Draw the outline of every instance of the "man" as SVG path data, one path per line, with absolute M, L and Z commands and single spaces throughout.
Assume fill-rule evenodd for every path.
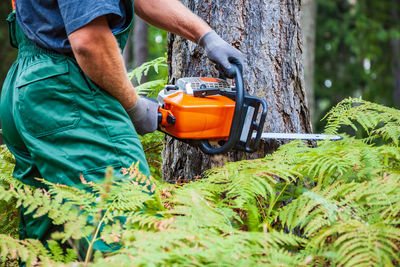
M 127 75 L 121 54 L 133 19 L 133 3 L 136 14 L 151 24 L 182 36 L 202 46 L 205 50 L 208 57 L 218 65 L 225 75 L 232 77 L 234 73 L 231 63 L 242 65 L 242 54 L 224 41 L 202 20 L 187 9 L 177 0 L 128 0 L 16 0 L 16 12 L 9 16 L 11 43 L 19 49 L 18 58 L 10 70 L 3 86 L 0 107 L 0 117 L 5 142 L 17 160 L 13 176 L 26 184 L 41 188 L 46 187 L 33 177 L 42 177 L 51 182 L 81 188 L 80 174 L 88 181 L 101 182 L 104 176 L 104 171 L 107 166 L 112 166 L 117 170 L 138 161 L 140 171 L 149 176 L 149 169 L 137 133 L 141 135 L 156 131 L 158 104 L 145 98 L 138 97 Z M 21 209 L 21 219 L 20 232 L 21 238 L 34 238 L 46 241 L 55 228 L 47 217 L 33 218 Z

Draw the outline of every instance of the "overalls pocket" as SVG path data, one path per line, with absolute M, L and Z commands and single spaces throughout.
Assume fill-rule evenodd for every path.
M 43 58 L 36 60 L 22 71 L 18 79 L 16 86 L 18 90 L 18 107 L 21 120 L 26 131 L 31 135 L 38 138 L 75 128 L 80 120 L 80 114 L 74 98 L 70 83 L 68 63 L 64 60 L 55 59 L 47 56 Z

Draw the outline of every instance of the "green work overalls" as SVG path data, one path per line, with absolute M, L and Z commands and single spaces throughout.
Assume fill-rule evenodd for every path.
M 102 182 L 106 166 L 112 166 L 116 171 L 123 167 L 129 167 L 133 163 L 139 162 L 139 168 L 143 174 L 149 176 L 149 168 L 138 136 L 126 112 L 117 100 L 96 85 L 84 74 L 73 57 L 57 53 L 38 47 L 26 37 L 16 21 L 14 12 L 9 17 L 11 44 L 18 48 L 18 58 L 10 69 L 3 86 L 0 105 L 0 118 L 5 142 L 17 160 L 13 176 L 25 184 L 41 188 L 45 186 L 34 178 L 42 177 L 47 181 L 83 189 L 80 179 L 81 173 L 87 181 Z M 20 237 L 38 239 L 44 243 L 57 228 L 46 216 L 35 218 L 28 214 L 24 214 L 21 208 Z M 133 17 L 133 5 L 131 0 L 126 0 L 130 25 L 116 37 L 122 50 L 126 42 Z M 96 249 L 107 251 L 106 245 L 98 243 Z

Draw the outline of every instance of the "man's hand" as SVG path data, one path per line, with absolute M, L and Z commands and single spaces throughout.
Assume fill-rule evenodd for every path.
M 157 130 L 158 126 L 158 110 L 159 106 L 158 101 L 143 97 L 139 97 L 137 102 L 134 106 L 127 110 L 127 112 L 133 123 L 138 134 L 140 135 L 144 135 L 148 133 L 151 133 Z
M 237 65 L 240 69 L 242 71 L 244 59 L 243 54 L 238 50 L 230 45 L 226 42 L 214 31 L 210 31 L 202 36 L 199 41 L 199 45 L 205 49 L 207 57 L 212 61 L 217 64 L 218 69 L 225 76 L 232 79 L 235 75 L 235 69 L 230 65 L 233 64 Z

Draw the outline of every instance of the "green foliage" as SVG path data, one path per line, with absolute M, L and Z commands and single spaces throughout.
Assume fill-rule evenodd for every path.
M 153 26 L 149 24 L 148 33 L 148 54 L 149 58 L 154 58 L 162 56 L 167 52 L 167 31 L 161 29 Z
M 166 57 L 160 57 L 150 61 L 144 63 L 127 74 L 130 80 L 135 78 L 138 84 L 141 82 L 143 76 L 147 76 L 151 68 L 158 74 L 160 68 L 167 68 Z M 139 85 L 135 87 L 136 91 L 139 95 L 143 95 L 156 96 L 160 90 L 164 87 L 167 82 L 167 75 L 166 75 L 156 80 L 152 80 Z
M 36 240 L 20 240 L 14 239 L 6 235 L 1 235 L 0 242 L 0 255 L 4 260 L 6 255 L 12 258 L 19 258 L 23 261 L 27 263 L 27 266 L 36 266 L 40 260 L 40 262 L 50 262 L 49 253 L 46 248 L 42 245 L 40 241 Z
M 148 59 L 151 59 L 161 57 L 166 57 L 167 49 L 167 31 L 158 28 L 151 25 L 149 25 L 148 32 L 148 40 L 147 44 L 148 52 Z M 157 80 L 168 76 L 168 68 L 160 68 L 158 73 L 152 70 L 149 71 L 148 76 L 148 80 Z
M 161 132 L 157 131 L 156 132 L 142 136 L 140 136 L 140 140 L 146 155 L 146 158 L 149 165 L 151 174 L 155 179 L 160 180 L 162 179 L 162 174 L 161 170 L 162 162 L 161 153 L 163 149 L 164 145 L 164 138 L 165 134 Z
M 11 201 L 0 200 L 0 233 L 6 233 L 16 237 L 17 233 L 18 213 L 13 207 L 16 204 Z M 0 186 L 7 187 L 8 183 L 13 180 L 12 176 L 12 172 L 15 161 L 11 153 L 7 149 L 4 144 L 0 148 Z
M 318 113 L 316 117 L 320 117 L 327 112 L 330 108 L 349 95 L 355 97 L 361 96 L 367 100 L 399 107 L 400 103 L 393 98 L 394 86 L 394 75 L 398 75 L 394 70 L 397 59 L 392 42 L 400 39 L 400 24 L 395 18 L 395 12 L 400 13 L 398 0 L 377 1 L 371 0 L 360 0 L 354 1 L 342 0 L 330 1 L 318 0 L 318 12 L 316 25 L 315 76 L 314 88 Z M 324 124 L 318 123 L 317 128 L 322 129 Z
M 0 187 L 0 198 L 6 201 L 13 199 L 18 207 L 22 205 L 36 215 L 47 214 L 56 224 L 65 225 L 63 230 L 53 234 L 48 250 L 34 240 L 20 241 L 2 234 L 0 240 L 1 255 L 37 262 L 55 264 L 70 264 L 84 261 L 90 266 L 158 265 L 271 266 L 395 266 L 399 263 L 400 231 L 400 149 L 398 139 L 394 134 L 400 127 L 400 113 L 396 110 L 358 99 L 346 99 L 335 107 L 326 117 L 328 122 L 326 129 L 331 134 L 340 134 L 343 125 L 353 127 L 356 133 L 362 129 L 366 136 L 349 137 L 337 142 L 321 141 L 317 147 L 311 147 L 300 141 L 295 141 L 280 147 L 278 151 L 261 159 L 230 163 L 210 171 L 207 178 L 186 184 L 168 184 L 158 180 L 150 181 L 139 172 L 136 166 L 123 170 L 123 177 L 108 170 L 103 184 L 88 183 L 82 179 L 85 189 L 76 189 L 56 184 L 47 183 L 49 190 L 34 190 L 9 179 L 11 187 Z M 109 244 L 120 244 L 120 250 L 110 253 L 97 253 L 92 257 L 92 244 L 100 240 Z M 84 240 L 89 246 L 85 259 L 79 260 L 73 249 L 80 249 L 79 240 Z
M 0 200 L 0 234 L 5 234 L 15 238 L 18 234 L 18 224 L 19 220 L 18 215 L 18 211 L 15 207 L 15 200 L 4 201 L 6 200 Z M 14 157 L 12 155 L 7 149 L 5 145 L 1 145 L 0 148 L 0 187 L 4 187 L 8 188 L 11 181 L 13 181 L 12 175 L 12 171 L 15 163 Z M 8 267 L 13 266 L 17 266 L 17 261 L 3 255 L 0 259 L 0 265 Z
M 13 62 L 17 57 L 17 49 L 16 49 L 10 45 L 9 36 L 9 27 L 7 22 L 6 24 L 6 19 L 8 15 L 11 11 L 11 1 L 0 1 L 0 16 L 1 20 L 0 27 L 0 58 L 2 58 L 2 63 L 0 66 L 0 84 L 2 85 L 9 69 Z
M 64 251 L 64 250 L 57 241 L 53 240 L 51 240 L 47 242 L 50 253 L 50 258 L 55 261 L 67 263 L 70 262 L 77 260 L 77 252 L 74 250 L 69 248 Z
M 327 132 L 332 134 L 337 133 L 340 127 L 345 125 L 350 127 L 357 131 L 359 124 L 367 134 L 367 137 L 363 141 L 370 142 L 375 142 L 380 139 L 386 142 L 392 143 L 396 146 L 399 146 L 400 127 L 400 111 L 359 99 L 351 99 L 351 98 L 343 101 L 331 110 L 326 116 L 328 123 Z

